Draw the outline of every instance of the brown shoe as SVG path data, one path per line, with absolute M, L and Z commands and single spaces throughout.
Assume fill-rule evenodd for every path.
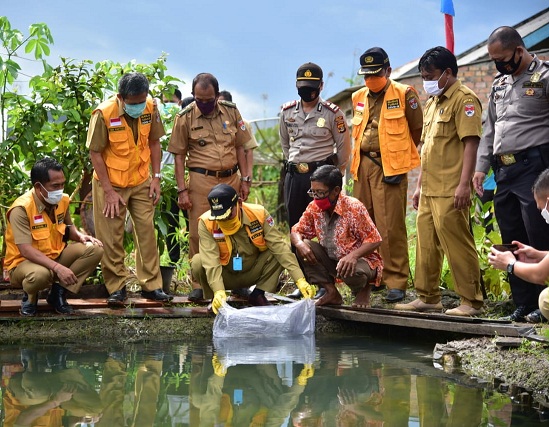
M 446 315 L 466 317 L 478 316 L 478 315 L 482 314 L 483 310 L 481 309 L 476 309 L 468 305 L 463 304 L 455 308 L 444 311 Z
M 429 304 L 424 302 L 419 299 L 417 299 L 409 303 L 401 304 L 396 304 L 394 307 L 395 310 L 409 311 L 428 312 L 434 312 L 441 311 L 443 308 L 442 304 L 439 302 L 435 304 Z

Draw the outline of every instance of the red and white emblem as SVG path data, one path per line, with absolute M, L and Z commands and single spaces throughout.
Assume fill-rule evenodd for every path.
M 464 107 L 465 115 L 469 117 L 470 117 L 474 116 L 475 112 L 475 108 L 474 104 L 465 104 Z

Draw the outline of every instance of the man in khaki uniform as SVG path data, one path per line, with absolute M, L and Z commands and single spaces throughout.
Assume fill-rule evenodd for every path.
M 93 113 L 88 130 L 87 144 L 94 169 L 94 176 L 92 182 L 94 209 L 94 221 L 96 234 L 104 244 L 105 252 L 102 261 L 102 270 L 109 296 L 107 302 L 112 305 L 123 305 L 126 299 L 126 285 L 133 276 L 125 266 L 124 229 L 127 208 L 130 214 L 134 227 L 137 278 L 142 286 L 142 297 L 163 302 L 171 301 L 172 297 L 163 293 L 158 250 L 153 220 L 155 207 L 160 200 L 160 172 L 161 148 L 159 139 L 165 132 L 156 105 L 148 95 L 149 85 L 147 78 L 142 73 L 124 73 L 119 82 L 117 95 L 100 104 Z M 149 177 L 152 164 L 153 178 Z
M 361 67 L 357 74 L 364 76 L 365 87 L 353 93 L 353 130 L 354 146 L 351 170 L 354 180 L 353 195 L 364 203 L 382 238 L 382 242 L 379 251 L 384 263 L 382 283 L 387 286 L 388 292 L 385 298 L 388 302 L 396 302 L 405 298 L 409 272 L 409 264 L 406 222 L 407 190 L 408 186 L 407 172 L 421 164 L 416 147 L 419 143 L 423 124 L 423 116 L 417 92 L 412 87 L 390 80 L 391 69 L 388 55 L 381 47 L 367 49 L 360 58 Z
M 457 77 L 458 68 L 456 58 L 448 49 L 440 46 L 427 50 L 420 60 L 418 68 L 424 81 L 424 89 L 430 97 L 426 104 L 422 137 L 421 173 L 413 199 L 414 207 L 418 209 L 417 222 L 416 277 L 415 285 L 419 298 L 407 304 L 397 304 L 394 309 L 416 311 L 438 311 L 442 309 L 439 285 L 444 254 L 447 258 L 454 281 L 455 290 L 461 297 L 461 306 L 446 311 L 447 315 L 472 316 L 480 314 L 483 304 L 480 288 L 480 271 L 474 238 L 471 232 L 469 209 L 472 198 L 472 179 L 481 132 L 481 104 L 474 92 L 462 84 Z
M 247 199 L 250 190 L 251 178 L 247 173 L 244 145 L 251 139 L 251 135 L 234 103 L 219 100 L 219 85 L 217 79 L 210 73 L 200 73 L 193 79 L 192 90 L 195 101 L 177 115 L 170 140 L 168 150 L 175 155 L 175 171 L 178 188 L 178 204 L 181 209 L 187 209 L 189 214 L 189 260 L 198 252 L 198 218 L 209 209 L 207 195 L 214 186 L 221 183 L 228 184 L 238 191 L 243 201 Z M 193 290 L 188 297 L 191 301 L 202 300 L 203 296 L 199 284 L 193 280 Z M 186 166 L 189 171 L 189 180 L 186 184 L 184 174 Z
M 11 284 L 21 285 L 25 293 L 21 306 L 21 314 L 25 316 L 35 316 L 37 308 L 38 292 L 52 286 L 47 300 L 59 314 L 72 314 L 74 310 L 67 302 L 65 296 L 67 290 L 77 294 L 85 280 L 96 268 L 103 254 L 102 243 L 93 237 L 80 233 L 73 224 L 69 211 L 69 196 L 63 193 L 65 177 L 60 163 L 50 158 L 45 158 L 36 162 L 31 171 L 31 181 L 34 188 L 17 199 L 7 212 L 6 247 L 6 255 L 3 266 L 9 271 Z M 68 239 L 77 243 L 68 245 Z
M 203 289 L 205 298 L 213 298 L 212 307 L 215 314 L 226 299 L 225 289 L 239 289 L 257 285 L 247 300 L 251 305 L 258 306 L 269 305 L 264 292 L 275 292 L 281 271 L 286 268 L 300 290 L 308 299 L 314 295 L 313 288 L 307 283 L 294 254 L 290 250 L 281 233 L 274 224 L 274 220 L 264 207 L 255 204 L 239 203 L 236 189 L 226 184 L 218 184 L 208 193 L 207 200 L 212 209 L 202 215 L 199 221 L 200 251 L 192 259 L 193 276 L 198 279 Z

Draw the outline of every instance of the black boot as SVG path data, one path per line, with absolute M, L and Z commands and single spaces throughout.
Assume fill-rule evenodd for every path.
M 25 292 L 23 297 L 22 300 L 21 305 L 20 314 L 24 316 L 33 316 L 36 314 L 37 308 L 37 302 L 32 303 L 29 298 L 27 293 Z
M 47 298 L 48 304 L 52 305 L 57 313 L 62 314 L 73 314 L 74 310 L 67 302 L 65 296 L 67 290 L 58 283 L 54 283 Z

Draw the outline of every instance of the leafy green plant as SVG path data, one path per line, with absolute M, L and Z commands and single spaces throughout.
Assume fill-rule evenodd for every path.
M 149 77 L 151 94 L 156 97 L 173 91 L 180 80 L 166 73 L 167 54 L 162 53 L 156 61 L 150 64 L 140 64 L 133 61 L 123 64 L 110 61 L 93 62 L 89 60 L 78 61 L 62 57 L 60 65 L 52 67 L 42 57 L 49 54 L 49 45 L 54 42 L 49 29 L 45 24 L 32 24 L 29 29 L 29 35 L 24 36 L 22 32 L 12 28 L 7 17 L 0 17 L 0 43 L 4 55 L 0 57 L 0 117 L 8 118 L 2 124 L 2 134 L 0 140 L 0 230 L 3 237 L 5 226 L 5 211 L 12 201 L 30 186 L 28 172 L 38 158 L 48 155 L 55 157 L 64 165 L 68 176 L 65 191 L 71 195 L 73 213 L 79 210 L 79 204 L 90 191 L 92 166 L 85 146 L 88 125 L 92 112 L 100 102 L 116 92 L 118 80 L 125 72 L 138 71 Z M 33 53 L 36 59 L 42 60 L 44 71 L 29 80 L 30 96 L 20 95 L 13 87 L 21 69 L 17 61 L 18 53 L 23 47 L 26 53 Z M 125 249 L 132 250 L 129 242 Z

